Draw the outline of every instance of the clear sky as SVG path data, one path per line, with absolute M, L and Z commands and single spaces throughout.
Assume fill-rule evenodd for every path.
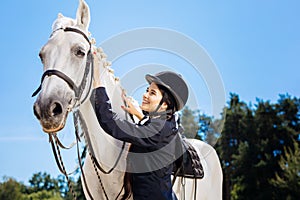
M 96 39 L 98 44 L 122 32 L 143 27 L 155 27 L 177 31 L 191 38 L 205 49 L 217 67 L 223 81 L 227 101 L 231 92 L 237 93 L 243 101 L 255 103 L 257 97 L 266 100 L 276 101 L 279 94 L 287 93 L 293 96 L 300 97 L 300 34 L 300 2 L 296 0 L 292 1 L 261 0 L 203 1 L 148 0 L 114 1 L 87 0 L 91 11 L 91 18 L 90 31 Z M 51 31 L 51 26 L 59 12 L 74 19 L 79 0 L 29 0 L 25 1 L 10 0 L 1 2 L 0 10 L 1 24 L 1 54 L 0 103 L 1 107 L 0 116 L 0 177 L 9 176 L 25 182 L 36 172 L 45 171 L 56 177 L 59 173 L 52 155 L 47 135 L 42 132 L 38 122 L 33 115 L 32 106 L 35 98 L 31 98 L 31 94 L 39 84 L 42 71 L 42 66 L 38 57 L 39 49 L 46 43 Z M 174 61 L 168 62 L 152 51 L 148 51 L 149 58 L 138 59 L 139 54 L 133 54 L 118 60 L 112 65 L 118 75 L 122 76 L 124 70 L 131 70 L 129 67 L 151 62 L 173 65 Z M 75 154 L 70 153 L 70 156 L 66 156 L 71 169 L 75 164 Z M 71 133 L 72 129 L 67 127 L 66 132 Z M 121 65 L 126 67 L 121 69 Z

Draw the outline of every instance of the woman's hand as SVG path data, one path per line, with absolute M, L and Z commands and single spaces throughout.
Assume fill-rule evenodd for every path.
M 136 117 L 140 120 L 143 119 L 144 116 L 143 113 L 140 112 L 133 103 L 133 99 L 131 97 L 127 97 L 124 90 L 122 92 L 122 98 L 125 102 L 127 106 L 128 107 L 124 106 L 121 106 L 122 109 L 130 114 L 134 115 Z
M 100 69 L 99 62 L 95 62 L 94 65 L 93 77 L 94 81 L 93 82 L 93 86 L 94 88 L 98 88 L 99 87 L 103 85 L 101 85 L 100 74 Z
M 94 57 L 94 61 L 93 78 L 93 86 L 94 88 L 103 87 L 104 85 L 103 81 L 101 81 L 102 75 L 104 73 L 103 69 L 104 69 L 102 60 L 101 59 L 101 54 L 104 54 L 102 49 L 100 48 L 95 48 L 94 51 L 93 55 Z M 100 74 L 100 68 L 102 68 L 102 72 Z

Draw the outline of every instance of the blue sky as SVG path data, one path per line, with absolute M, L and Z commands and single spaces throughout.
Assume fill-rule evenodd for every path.
M 96 39 L 98 44 L 122 32 L 143 27 L 155 27 L 177 31 L 191 38 L 205 49 L 217 67 L 223 81 L 227 101 L 230 92 L 237 93 L 243 101 L 255 103 L 257 97 L 266 100 L 276 101 L 279 94 L 289 93 L 290 95 L 300 97 L 300 87 L 298 83 L 300 79 L 300 20 L 300 1 L 251 0 L 245 1 L 173 1 L 169 0 L 157 1 L 114 1 L 106 2 L 98 0 L 87 0 L 91 11 L 91 18 L 90 31 Z M 33 0 L 23 1 L 11 0 L 2 2 L 0 9 L 1 22 L 1 68 L 0 89 L 1 93 L 0 132 L 0 177 L 9 176 L 25 182 L 35 173 L 41 171 L 46 171 L 55 177 L 59 174 L 48 141 L 47 135 L 42 132 L 38 122 L 33 115 L 32 106 L 35 99 L 31 97 L 32 91 L 38 86 L 42 72 L 42 66 L 38 57 L 39 49 L 46 43 L 51 31 L 51 26 L 59 12 L 74 19 L 79 0 L 42 0 Z M 141 59 L 138 52 L 119 59 L 113 65 L 117 75 L 121 75 L 132 66 L 153 62 L 171 65 L 181 63 L 180 59 L 173 57 L 173 61 L 166 60 L 153 51 L 146 51 Z M 66 156 L 71 169 L 75 164 L 75 154 Z M 73 128 L 67 127 L 66 132 L 71 133 Z

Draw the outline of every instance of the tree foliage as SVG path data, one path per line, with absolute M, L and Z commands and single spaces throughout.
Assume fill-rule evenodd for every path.
M 22 184 L 18 182 L 14 179 L 12 178 L 4 177 L 4 182 L 0 183 L 0 200 L 18 200 L 23 199 L 23 193 L 25 189 L 25 186 Z
M 288 199 L 300 199 L 300 189 L 299 191 L 300 185 L 300 150 L 299 145 L 295 140 L 294 143 L 294 148 L 288 147 L 284 147 L 284 151 L 283 154 L 280 159 L 279 163 L 280 169 L 283 171 L 279 171 L 275 173 L 275 178 L 270 179 L 270 183 L 275 187 L 279 189 L 274 192 L 278 191 L 279 195 L 283 195 Z
M 189 107 L 185 107 L 182 112 L 181 120 L 181 124 L 184 129 L 184 130 L 183 134 L 188 138 L 199 138 L 199 135 L 197 134 L 199 129 L 199 123 L 198 125 L 197 115 L 196 111 L 191 110 Z
M 221 136 L 217 143 L 216 148 L 219 154 L 224 174 L 223 195 L 223 200 L 238 199 L 299 199 L 299 193 L 297 189 L 300 174 L 299 165 L 299 160 L 295 159 L 299 142 L 300 124 L 300 100 L 287 95 L 280 95 L 278 102 L 274 103 L 258 99 L 254 107 L 243 102 L 239 98 L 237 94 L 230 94 L 230 100 L 226 109 L 226 119 Z
M 40 173 L 35 173 L 29 181 L 29 186 L 22 184 L 24 183 L 18 182 L 12 178 L 4 177 L 2 182 L 0 184 L 0 200 L 72 200 L 73 198 L 72 194 L 70 194 L 67 182 L 63 176 L 59 176 L 55 179 L 50 177 L 50 175 L 46 173 L 38 172 Z M 84 200 L 83 190 L 81 185 L 80 180 L 76 181 L 71 180 L 71 183 L 74 187 L 76 194 L 78 200 Z
M 44 173 L 40 172 L 39 173 L 33 174 L 32 178 L 29 181 L 31 187 L 30 188 L 33 192 L 37 192 L 41 191 L 46 190 L 46 191 L 53 190 L 59 191 L 59 185 L 58 180 L 51 178 L 50 175 L 45 172 Z
M 205 141 L 209 144 L 215 144 L 221 133 L 223 122 L 222 124 L 222 120 L 218 119 L 214 120 L 212 117 L 200 112 L 199 110 L 193 110 L 188 107 L 185 107 L 182 112 L 181 117 L 181 124 L 184 129 L 183 134 L 188 138 L 193 138 Z

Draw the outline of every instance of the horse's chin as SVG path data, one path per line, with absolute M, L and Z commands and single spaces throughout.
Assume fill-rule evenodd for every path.
M 54 133 L 58 132 L 64 128 L 66 124 L 67 117 L 67 113 L 60 121 L 61 122 L 53 123 L 45 123 L 45 124 L 41 122 L 42 128 L 44 132 L 49 134 L 50 133 Z
M 59 126 L 54 128 L 47 128 L 43 127 L 43 130 L 44 132 L 49 134 L 50 133 L 55 133 L 61 130 L 65 127 L 65 124 L 63 124 Z

